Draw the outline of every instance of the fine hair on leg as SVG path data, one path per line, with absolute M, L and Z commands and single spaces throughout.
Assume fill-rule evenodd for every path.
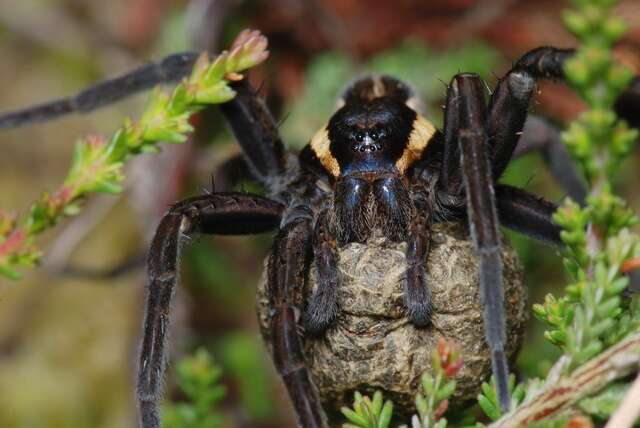
M 146 305 L 143 326 L 143 336 L 140 350 L 137 381 L 137 393 L 140 415 L 140 427 L 145 428 L 156 428 L 160 426 L 160 422 L 157 403 L 161 396 L 166 362 L 167 346 L 167 336 L 170 325 L 171 306 L 179 276 L 180 249 L 186 238 L 198 233 L 211 234 L 239 235 L 260 233 L 275 229 L 279 224 L 283 208 L 281 204 L 259 196 L 228 192 L 211 194 L 188 199 L 177 204 L 163 217 L 152 241 L 148 259 L 148 280 L 146 292 Z

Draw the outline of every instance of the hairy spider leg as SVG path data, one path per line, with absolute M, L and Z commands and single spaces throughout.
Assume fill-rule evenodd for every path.
M 407 247 L 405 255 L 407 266 L 404 299 L 408 317 L 415 326 L 425 326 L 430 322 L 432 310 L 432 303 L 431 290 L 427 282 L 426 262 L 430 251 L 432 218 L 432 210 L 429 206 L 429 195 L 425 188 L 420 187 L 413 190 L 413 202 L 416 209 L 416 214 L 412 219 L 408 229 L 407 240 Z
M 280 136 L 277 125 L 268 109 L 263 101 L 249 83 L 247 77 L 237 82 L 232 83 L 231 87 L 236 91 L 236 96 L 228 102 L 219 106 L 243 152 L 250 170 L 256 179 L 265 184 L 269 185 L 271 179 L 285 171 L 284 145 Z
M 530 101 L 535 93 L 537 78 L 563 78 L 563 62 L 574 54 L 574 49 L 560 49 L 549 47 L 541 47 L 526 53 L 506 74 L 498 83 L 493 93 L 490 101 L 487 128 L 490 139 L 490 153 L 494 178 L 499 178 L 510 161 L 524 126 Z
M 617 99 L 614 105 L 614 109 L 619 117 L 627 121 L 629 125 L 635 128 L 640 128 L 640 77 L 636 76 L 632 82 Z
M 310 257 L 315 253 L 318 279 L 318 283 L 326 285 L 326 293 L 316 294 L 309 304 L 309 308 L 320 305 L 322 312 L 328 320 L 332 320 L 337 312 L 337 264 L 336 243 L 323 227 L 323 221 L 316 221 L 316 228 L 312 232 L 312 214 L 302 206 L 288 209 L 280 231 L 275 241 L 268 268 L 269 285 L 272 311 L 271 328 L 273 343 L 273 361 L 287 388 L 300 426 L 312 428 L 327 426 L 321 403 L 306 367 L 302 345 L 297 329 L 298 313 L 294 303 L 296 293 L 300 293 L 310 264 Z M 267 107 L 246 79 L 231 84 L 237 93 L 233 100 L 219 106 L 242 149 L 244 162 L 250 175 L 268 187 L 272 184 L 272 179 L 285 173 L 284 146 L 274 119 Z M 334 305 L 324 304 L 327 300 Z M 295 302 L 301 307 L 303 302 Z
M 148 258 L 148 280 L 146 292 L 146 304 L 143 328 L 143 338 L 140 350 L 137 380 L 137 393 L 140 415 L 140 427 L 145 428 L 159 428 L 160 424 L 157 403 L 161 395 L 167 355 L 167 336 L 169 328 L 171 304 L 179 276 L 179 263 L 181 248 L 186 239 L 196 234 L 231 235 L 241 235 L 261 233 L 278 228 L 284 207 L 279 203 L 259 196 L 229 192 L 205 195 L 187 199 L 173 206 L 163 218 L 153 239 Z
M 49 121 L 71 113 L 88 113 L 155 86 L 156 84 L 175 82 L 189 75 L 199 54 L 195 52 L 186 52 L 167 56 L 158 62 L 145 65 L 131 71 L 121 76 L 104 81 L 89 87 L 72 96 L 55 100 L 31 107 L 0 115 L 0 129 L 7 128 L 14 128 L 33 123 Z
M 494 177 L 498 179 L 508 164 L 516 149 L 519 137 L 525 121 L 529 104 L 535 90 L 536 80 L 541 78 L 564 79 L 564 63 L 575 54 L 575 50 L 550 47 L 541 47 L 524 54 L 498 84 L 492 96 L 487 126 L 491 140 L 491 153 Z M 587 193 L 586 188 L 566 153 L 566 149 L 560 147 L 559 137 L 556 132 L 550 136 L 541 148 L 550 170 L 573 199 L 583 203 Z M 614 106 L 615 112 L 632 126 L 640 126 L 640 78 L 636 76 L 632 82 L 618 98 Z M 535 222 L 531 214 L 535 211 L 539 214 L 536 220 L 541 220 L 549 210 L 533 202 L 534 196 L 524 203 L 525 198 L 519 197 L 523 203 L 518 206 L 521 216 L 512 213 L 503 221 L 511 223 L 510 227 L 535 238 L 537 232 L 531 228 Z M 513 191 L 502 191 L 506 195 L 516 196 Z M 546 230 L 550 231 L 554 228 L 547 223 Z M 527 205 L 527 216 L 522 210 Z M 637 279 L 631 279 L 635 283 Z
M 272 343 L 272 355 L 275 366 L 283 380 L 293 404 L 299 426 L 306 428 L 324 428 L 328 426 L 318 394 L 312 381 L 306 363 L 301 338 L 298 332 L 299 309 L 302 305 L 302 292 L 311 261 L 313 240 L 312 213 L 304 207 L 297 207 L 289 211 L 274 242 L 268 266 L 268 289 L 270 313 L 270 328 Z M 317 261 L 318 268 L 322 267 L 322 261 Z
M 160 62 L 146 65 L 121 76 L 100 83 L 90 87 L 71 97 L 52 101 L 40 105 L 0 116 L 0 128 L 12 128 L 35 122 L 47 121 L 74 112 L 86 113 L 115 102 L 133 94 L 146 90 L 160 83 L 174 82 L 189 75 L 198 56 L 196 52 L 169 55 Z M 238 92 L 231 101 L 220 106 L 221 110 L 243 150 L 250 168 L 255 178 L 264 183 L 274 176 L 284 172 L 285 166 L 284 147 L 276 123 L 264 103 L 245 78 L 230 85 Z
M 587 193 L 586 183 L 582 177 L 561 138 L 561 131 L 546 119 L 530 114 L 526 120 L 522 134 L 513 153 L 512 158 L 518 158 L 532 152 L 536 151 L 540 153 L 545 164 L 556 181 L 571 199 L 583 206 Z
M 317 287 L 315 292 L 311 295 L 303 316 L 303 324 L 307 333 L 318 335 L 322 334 L 338 315 L 338 287 L 339 283 L 338 272 L 338 261 L 337 242 L 328 229 L 328 210 L 324 210 L 318 216 L 313 233 L 313 251 L 316 269 L 316 279 Z
M 583 203 L 587 192 L 583 181 L 575 168 L 571 163 L 571 159 L 560 139 L 559 131 L 546 120 L 530 116 L 527 121 L 527 110 L 535 91 L 537 79 L 564 79 L 564 63 L 575 54 L 575 49 L 560 49 L 552 47 L 540 47 L 523 55 L 498 83 L 491 99 L 487 127 L 490 136 L 491 154 L 494 175 L 496 179 L 500 177 L 513 156 L 531 149 L 540 149 L 551 172 L 572 198 L 579 203 Z M 614 106 L 616 113 L 634 127 L 640 124 L 640 78 L 636 77 L 619 97 Z M 527 139 L 519 139 L 524 127 Z M 521 144 L 526 145 L 522 149 L 518 148 Z
M 445 142 L 447 147 L 457 139 L 461 144 L 458 150 L 464 150 L 464 139 L 461 134 L 465 120 L 470 119 L 471 129 L 479 129 L 482 125 L 486 125 L 488 152 L 493 178 L 497 181 L 512 158 L 524 126 L 530 101 L 533 96 L 538 78 L 563 78 L 563 63 L 574 54 L 574 50 L 543 47 L 526 53 L 500 81 L 492 95 L 486 122 L 476 120 L 478 115 L 485 116 L 484 105 L 478 78 L 464 76 L 457 86 L 452 84 L 448 89 L 445 118 Z M 512 229 L 548 243 L 560 243 L 560 228 L 552 222 L 552 216 L 556 209 L 555 204 L 511 186 L 497 186 L 495 198 L 501 223 Z M 586 195 L 586 188 L 565 149 L 561 144 L 556 130 L 546 122 L 532 118 L 530 124 L 546 131 L 546 138 L 530 139 L 518 154 L 534 149 L 541 151 L 552 173 L 568 193 L 579 202 L 583 202 Z M 488 221 L 476 223 L 473 207 L 475 201 L 468 198 L 475 192 L 468 184 L 486 179 L 484 175 L 469 175 L 469 169 L 464 165 L 465 153 L 461 153 L 460 175 L 456 169 L 456 148 L 445 147 L 442 167 L 440 188 L 451 195 L 459 192 L 461 183 L 455 179 L 462 175 L 467 195 L 468 214 L 472 237 L 477 233 L 479 245 L 483 240 L 477 226 L 488 228 L 489 233 L 493 224 L 497 223 L 494 212 L 488 215 Z M 507 371 L 503 353 L 499 352 L 500 339 L 495 333 L 504 334 L 504 326 L 498 332 L 494 327 L 505 324 L 503 320 L 496 320 L 504 313 L 501 305 L 499 313 L 495 313 L 486 306 L 487 302 L 497 302 L 495 298 L 490 300 L 485 297 L 485 326 L 488 342 L 493 352 L 493 366 L 500 403 L 505 410 L 508 406 Z M 631 107 L 640 103 L 638 92 L 637 78 L 615 104 L 624 119 L 635 121 Z M 463 112 L 465 103 L 457 99 L 465 93 L 461 88 L 464 80 L 475 83 L 467 85 L 468 99 L 472 100 L 472 111 Z M 499 269 L 499 252 L 491 261 L 492 270 L 488 271 L 488 276 L 498 281 L 500 277 L 492 277 Z M 482 264 L 483 252 L 481 249 L 481 290 L 483 281 Z M 478 169 L 470 172 L 485 174 Z M 489 242 L 493 242 L 491 232 Z
M 438 183 L 438 189 L 442 193 L 449 195 L 458 195 L 462 190 L 462 178 L 460 172 L 460 155 L 458 143 L 458 135 L 460 123 L 459 114 L 459 94 L 458 87 L 454 88 L 453 85 L 448 85 L 444 107 L 444 137 L 443 156 Z
M 547 166 L 554 177 L 571 198 L 583 205 L 587 192 L 585 184 L 560 138 L 560 131 L 546 119 L 532 115 L 527 116 L 528 107 L 535 90 L 535 81 L 539 78 L 563 79 L 563 63 L 576 52 L 572 49 L 561 49 L 550 47 L 542 47 L 533 50 L 524 55 L 499 82 L 491 97 L 487 127 L 489 135 L 491 158 L 494 176 L 498 179 L 512 158 L 521 156 L 531 151 L 540 151 Z M 439 188 L 449 194 L 456 194 L 461 191 L 459 168 L 457 146 L 449 142 L 456 139 L 457 111 L 446 104 L 445 113 L 445 136 L 444 167 L 440 173 Z M 614 108 L 617 114 L 632 126 L 638 126 L 640 122 L 640 78 L 636 77 L 616 101 Z M 449 103 L 454 102 L 454 96 L 448 95 L 447 99 Z
M 523 234 L 531 238 L 553 245 L 561 245 L 560 232 L 563 229 L 552 221 L 552 217 L 557 209 L 557 205 L 541 197 L 529 193 L 522 189 L 508 185 L 496 184 L 495 191 L 500 223 L 506 227 Z
M 505 411 L 509 406 L 508 379 L 508 367 L 504 348 L 505 338 L 505 315 L 499 228 L 490 163 L 488 157 L 488 136 L 485 128 L 487 109 L 484 98 L 484 85 L 478 75 L 466 73 L 456 75 L 452 80 L 450 93 L 456 101 L 447 104 L 458 110 L 458 143 L 460 155 L 460 165 L 466 197 L 468 223 L 471 236 L 479 258 L 479 277 L 481 301 L 484 308 L 483 313 L 485 338 L 491 352 L 492 367 L 500 405 Z

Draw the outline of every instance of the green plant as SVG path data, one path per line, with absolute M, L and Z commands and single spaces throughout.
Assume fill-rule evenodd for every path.
M 497 396 L 495 382 L 494 378 L 492 376 L 490 383 L 484 382 L 481 386 L 481 391 L 477 398 L 479 406 L 483 411 L 491 420 L 495 421 L 504 415 L 500 407 Z M 526 387 L 522 384 L 515 385 L 515 377 L 512 373 L 509 378 L 509 390 L 511 398 L 510 408 L 514 408 L 524 400 L 526 392 Z
M 449 399 L 455 391 L 456 385 L 455 376 L 462 367 L 463 362 L 456 347 L 441 338 L 438 343 L 437 349 L 433 354 L 432 361 L 433 373 L 424 373 L 421 379 L 422 392 L 417 393 L 415 403 L 418 414 L 412 418 L 412 428 L 446 428 L 448 421 L 443 416 L 449 406 Z
M 549 374 L 546 386 L 527 396 L 522 405 L 511 414 L 503 417 L 496 426 L 514 426 L 525 421 L 536 421 L 548 415 L 552 417 L 576 404 L 601 418 L 606 418 L 615 407 L 611 401 L 621 398 L 620 393 L 595 396 L 590 400 L 583 399 L 634 369 L 629 367 L 619 370 L 609 364 L 608 373 L 603 369 L 607 354 L 613 355 L 629 348 L 627 357 L 635 361 L 640 357 L 640 308 L 637 296 L 630 298 L 622 295 L 630 281 L 624 274 L 640 255 L 640 238 L 630 230 L 639 219 L 622 198 L 614 194 L 611 180 L 638 138 L 638 132 L 617 118 L 613 110 L 613 102 L 632 79 L 632 74 L 613 60 L 612 47 L 624 32 L 625 26 L 621 20 L 612 16 L 611 9 L 615 2 L 610 0 L 574 0 L 575 10 L 564 12 L 566 26 L 582 42 L 574 57 L 565 64 L 565 74 L 569 83 L 586 102 L 588 109 L 563 132 L 563 140 L 584 174 L 589 190 L 585 206 L 580 206 L 568 198 L 553 218 L 564 230 L 561 235 L 566 247 L 564 263 L 571 280 L 563 297 L 546 296 L 544 304 L 534 305 L 534 314 L 551 328 L 544 335 L 564 353 Z M 558 423 L 550 417 L 548 424 Z
M 162 413 L 163 425 L 168 428 L 214 428 L 222 426 L 223 416 L 214 408 L 226 394 L 226 389 L 220 382 L 222 371 L 213 361 L 209 353 L 203 349 L 199 349 L 192 355 L 185 358 L 178 363 L 176 372 L 178 385 L 188 400 L 187 402 L 166 404 Z
M 640 253 L 640 240 L 629 228 L 639 222 L 638 218 L 623 199 L 613 193 L 611 179 L 639 136 L 637 131 L 618 120 L 612 108 L 615 100 L 632 78 L 632 74 L 613 60 L 611 47 L 625 29 L 622 20 L 610 16 L 611 1 L 575 1 L 578 10 L 565 12 L 565 21 L 568 27 L 581 41 L 581 46 L 565 68 L 566 79 L 586 101 L 589 109 L 571 124 L 562 138 L 583 172 L 590 189 L 585 206 L 581 207 L 568 199 L 554 216 L 555 221 L 564 228 L 562 238 L 566 245 L 565 265 L 572 281 L 563 297 L 547 296 L 544 304 L 534 306 L 534 313 L 553 328 L 545 334 L 549 340 L 561 347 L 567 358 L 569 370 L 586 361 L 640 326 L 636 305 L 621 296 L 630 281 L 622 272 L 622 264 Z
M 344 406 L 341 410 L 344 416 L 348 419 L 349 423 L 343 424 L 343 428 L 388 428 L 390 423 L 393 411 L 393 404 L 389 399 L 383 403 L 383 397 L 381 391 L 376 391 L 372 399 L 363 395 L 356 391 L 354 395 L 354 399 L 353 410 Z
M 35 265 L 41 257 L 41 251 L 35 246 L 35 240 L 38 235 L 60 222 L 63 218 L 78 214 L 85 198 L 92 193 L 118 193 L 122 191 L 121 183 L 124 179 L 123 168 L 126 161 L 136 155 L 158 151 L 157 143 L 161 141 L 176 144 L 182 143 L 193 129 L 189 122 L 190 117 L 207 105 L 222 103 L 233 98 L 236 94 L 229 86 L 230 82 L 244 78 L 240 73 L 263 62 L 268 57 L 267 40 L 259 32 L 246 30 L 239 34 L 229 51 L 225 51 L 211 60 L 204 53 L 197 61 L 190 76 L 177 85 L 170 95 L 160 90 L 153 91 L 139 122 L 126 119 L 123 126 L 109 140 L 93 134 L 77 141 L 68 175 L 58 190 L 44 193 L 31 207 L 27 216 L 18 220 L 15 215 L 0 211 L 0 275 L 15 279 L 20 278 L 19 269 Z

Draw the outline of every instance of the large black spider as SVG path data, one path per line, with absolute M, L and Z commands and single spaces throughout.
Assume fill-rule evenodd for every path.
M 351 242 L 365 242 L 374 233 L 380 233 L 390 241 L 407 241 L 405 303 L 408 317 L 417 327 L 429 324 L 431 307 L 426 260 L 429 253 L 431 224 L 445 220 L 466 221 L 479 258 L 481 298 L 484 306 L 484 326 L 501 407 L 508 407 L 508 368 L 504 350 L 505 328 L 499 229 L 500 224 L 538 240 L 558 245 L 560 228 L 551 221 L 557 205 L 517 188 L 496 183 L 515 153 L 542 148 L 553 172 L 572 197 L 582 201 L 586 191 L 552 135 L 557 131 L 536 117 L 527 124 L 539 134 L 518 146 L 538 78 L 563 78 L 563 64 L 574 51 L 544 46 L 526 53 L 499 81 L 487 106 L 484 84 L 476 74 L 461 73 L 454 76 L 447 88 L 444 125 L 441 131 L 420 114 L 416 96 L 407 84 L 388 76 L 367 76 L 356 81 L 345 90 L 336 112 L 297 157 L 287 154 L 272 115 L 246 79 L 233 84 L 238 96 L 220 107 L 241 147 L 251 178 L 265 186 L 266 196 L 236 192 L 216 192 L 186 199 L 172 206 L 160 222 L 149 252 L 147 299 L 137 384 L 141 427 L 160 427 L 157 404 L 161 392 L 166 359 L 166 342 L 171 302 L 178 279 L 178 259 L 184 238 L 195 234 L 242 235 L 278 230 L 268 265 L 268 286 L 274 363 L 286 386 L 298 416 L 299 426 L 324 428 L 327 424 L 305 362 L 299 334 L 301 322 L 306 333 L 319 335 L 330 326 L 338 310 L 337 248 Z M 75 96 L 0 117 L 0 129 L 48 119 L 74 111 L 89 111 L 161 82 L 173 81 L 188 74 L 198 54 L 176 54 L 120 77 L 92 87 Z M 295 307 L 293 296 L 303 287 L 311 262 L 316 264 L 318 288 L 304 308 Z M 635 124 L 640 86 L 639 80 L 618 100 L 617 111 Z

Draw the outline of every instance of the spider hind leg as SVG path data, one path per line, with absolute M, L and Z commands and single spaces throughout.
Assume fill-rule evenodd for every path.
M 148 280 L 146 294 L 146 305 L 143 329 L 143 338 L 139 358 L 137 385 L 137 392 L 140 414 L 140 427 L 145 428 L 160 428 L 160 421 L 157 404 L 161 394 L 166 360 L 166 343 L 169 326 L 171 304 L 179 276 L 178 270 L 179 266 L 180 251 L 185 238 L 197 233 L 216 234 L 234 234 L 238 235 L 259 233 L 274 229 L 278 226 L 283 208 L 281 204 L 259 196 L 236 193 L 215 193 L 185 200 L 175 205 L 162 219 L 153 239 L 148 260 Z

